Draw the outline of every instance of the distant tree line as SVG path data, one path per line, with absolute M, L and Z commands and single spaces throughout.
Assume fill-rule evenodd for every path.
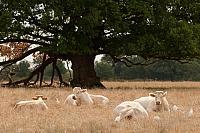
M 182 63 L 172 60 L 161 60 L 149 65 L 136 65 L 129 67 L 127 67 L 124 63 L 120 62 L 114 63 L 113 62 L 110 57 L 103 57 L 101 61 L 95 63 L 95 69 L 99 77 L 104 80 L 160 80 L 181 81 L 185 80 L 200 81 L 200 60 L 195 60 L 188 62 Z M 135 57 L 131 60 L 141 60 L 137 58 L 139 57 Z

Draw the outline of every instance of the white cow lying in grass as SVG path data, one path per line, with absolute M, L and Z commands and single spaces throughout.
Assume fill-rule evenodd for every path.
M 44 109 L 48 109 L 48 108 L 44 101 L 42 100 L 47 100 L 47 98 L 42 96 L 43 95 L 36 95 L 36 97 L 31 98 L 34 100 L 23 101 L 17 102 L 14 107 L 14 109 L 20 108 L 23 107 L 32 107 L 39 108 L 37 107 Z
M 81 104 L 80 98 L 78 98 L 73 94 L 71 94 L 65 99 L 64 104 L 67 103 L 71 105 L 78 106 L 82 105 Z
M 193 108 L 191 107 L 187 113 L 183 108 L 182 110 L 182 108 L 175 105 L 174 105 L 171 110 L 173 112 L 179 112 L 183 114 L 187 117 L 188 117 L 188 118 L 193 116 Z
M 66 98 L 65 103 L 67 102 L 68 103 L 72 105 L 76 105 L 77 106 L 83 104 L 90 104 L 90 105 L 95 103 L 99 103 L 106 104 L 110 101 L 109 100 L 107 97 L 101 95 L 97 95 L 89 94 L 87 91 L 87 89 L 82 89 L 79 87 L 74 87 L 73 92 L 75 94 L 71 94 Z
M 132 101 L 126 101 L 124 102 L 123 102 L 115 107 L 114 111 L 113 109 L 114 113 L 118 116 L 115 119 L 116 122 L 118 122 L 125 118 L 131 119 L 132 117 L 137 118 L 144 118 L 148 117 L 148 113 L 140 103 Z
M 115 119 L 115 121 L 119 121 L 124 118 L 128 118 L 135 117 L 133 118 L 142 117 L 148 117 L 148 113 L 152 112 L 153 111 L 159 112 L 160 111 L 170 111 L 168 102 L 165 96 L 166 96 L 167 92 L 159 91 L 157 91 L 153 93 L 149 93 L 149 96 L 145 97 L 142 97 L 137 99 L 133 101 L 129 101 L 123 102 L 117 106 L 114 110 L 114 112 L 118 115 Z
M 169 105 L 169 104 L 166 98 L 167 92 L 159 91 L 157 91 L 153 93 L 149 93 L 149 96 L 146 97 L 142 97 L 134 100 L 134 101 L 139 103 L 149 112 L 155 111 L 156 112 L 166 111 L 170 112 Z
M 94 102 L 95 103 L 108 104 L 109 103 L 109 99 L 107 97 L 100 95 L 89 94 L 89 95 L 92 99 Z
M 78 104 L 90 104 L 90 105 L 94 103 L 93 99 L 92 99 L 87 91 L 87 89 L 82 89 L 79 87 L 74 87 L 73 90 L 74 95 L 76 98 L 77 99 L 78 99 L 80 103 Z

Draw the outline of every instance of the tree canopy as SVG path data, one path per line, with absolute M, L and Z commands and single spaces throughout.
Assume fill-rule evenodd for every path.
M 74 1 L 68 0 L 19 0 L 15 1 L 11 0 L 0 0 L 0 43 L 4 45 L 23 43 L 27 44 L 28 49 L 22 51 L 20 55 L 15 58 L 0 62 L 0 65 L 12 64 L 19 60 L 38 51 L 48 56 L 43 58 L 43 63 L 40 67 L 34 74 L 41 73 L 41 81 L 43 71 L 47 65 L 54 62 L 55 66 L 57 59 L 68 60 L 72 61 L 73 79 L 70 85 L 75 86 L 79 85 L 85 87 L 103 87 L 94 70 L 94 59 L 97 54 L 106 54 L 111 56 L 113 60 L 123 62 L 128 65 L 136 64 L 128 60 L 126 56 L 137 55 L 144 59 L 146 64 L 162 59 L 182 60 L 186 60 L 199 57 L 200 51 L 199 43 L 200 41 L 200 0 L 193 1 L 187 0 L 156 0 L 108 0 L 104 1 L 100 0 L 78 0 Z M 30 81 L 27 79 L 25 85 Z M 59 74 L 59 70 L 55 68 Z M 32 78 L 31 75 L 28 79 Z

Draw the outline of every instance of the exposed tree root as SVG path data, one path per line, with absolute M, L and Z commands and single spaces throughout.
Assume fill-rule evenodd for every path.
M 64 86 L 69 86 L 69 84 L 63 81 L 63 79 L 59 69 L 57 65 L 56 64 L 57 58 L 48 58 L 47 60 L 45 56 L 44 56 L 42 64 L 39 66 L 32 72 L 31 73 L 27 78 L 17 81 L 12 82 L 10 79 L 9 82 L 1 85 L 1 86 L 8 87 L 14 87 L 25 86 L 25 87 L 37 85 L 38 80 L 40 83 L 40 87 L 43 87 L 48 86 L 48 87 L 53 85 L 54 72 L 56 68 L 56 72 L 57 71 L 59 77 L 60 83 L 60 87 L 63 83 Z M 42 86 L 43 78 L 44 71 L 46 67 L 50 64 L 52 63 L 53 67 L 53 70 L 51 79 L 51 83 L 48 85 L 46 85 Z M 34 82 L 30 82 L 33 80 L 34 76 L 36 76 L 36 78 Z

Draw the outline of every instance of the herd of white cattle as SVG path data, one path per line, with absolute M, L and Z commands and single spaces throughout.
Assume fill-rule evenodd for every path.
M 119 122 L 124 119 L 139 118 L 148 118 L 151 113 L 154 112 L 177 112 L 177 111 L 182 113 L 188 117 L 191 117 L 193 114 L 193 110 L 192 108 L 187 112 L 174 105 L 170 108 L 169 104 L 166 97 L 167 93 L 168 92 L 160 91 L 156 91 L 152 93 L 149 93 L 149 96 L 141 97 L 132 101 L 125 101 L 116 106 L 113 111 L 115 115 L 115 119 L 113 119 L 117 122 Z M 86 89 L 82 89 L 79 87 L 74 87 L 73 89 L 73 93 L 68 96 L 64 102 L 64 104 L 67 104 L 75 106 L 80 106 L 84 104 L 92 105 L 93 104 L 98 104 L 107 105 L 109 104 L 109 100 L 107 97 L 100 95 L 89 94 Z M 42 109 L 47 111 L 48 107 L 44 101 L 48 99 L 42 95 L 36 95 L 36 96 L 31 99 L 33 100 L 23 101 L 17 102 L 14 107 L 14 109 L 19 109 L 29 107 L 37 108 Z M 154 116 L 154 120 L 160 120 L 160 116 Z M 59 104 L 61 103 L 60 102 L 57 97 L 55 101 Z

